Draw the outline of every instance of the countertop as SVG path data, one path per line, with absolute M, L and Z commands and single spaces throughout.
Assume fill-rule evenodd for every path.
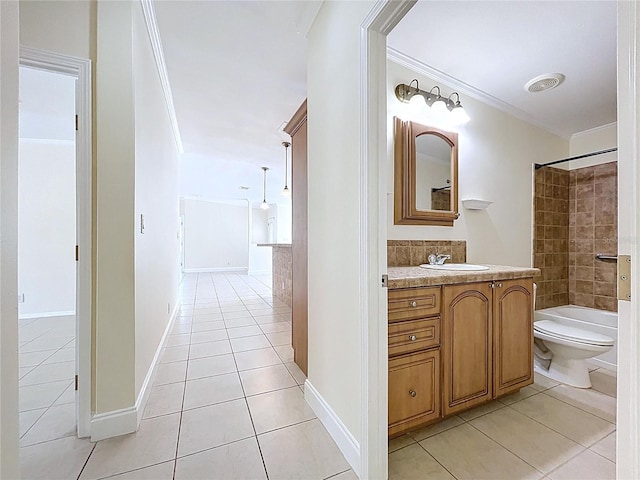
M 490 269 L 481 271 L 458 271 L 432 270 L 415 266 L 407 267 L 388 267 L 388 288 L 391 289 L 465 283 L 498 280 L 506 280 L 533 277 L 540 275 L 540 270 L 536 268 L 529 268 L 508 266 L 490 265 L 486 265 Z
M 262 247 L 278 247 L 291 248 L 291 244 L 289 243 L 258 243 L 257 246 Z

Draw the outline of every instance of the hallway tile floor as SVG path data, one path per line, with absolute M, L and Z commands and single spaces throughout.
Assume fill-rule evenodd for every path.
M 293 362 L 290 308 L 271 295 L 270 279 L 236 274 L 192 274 L 184 277 L 181 287 L 182 307 L 161 357 L 139 431 L 135 433 L 94 443 L 71 435 L 54 439 L 36 438 L 34 442 L 20 449 L 23 479 L 225 479 L 351 479 L 356 478 L 346 461 L 303 397 L 304 375 Z

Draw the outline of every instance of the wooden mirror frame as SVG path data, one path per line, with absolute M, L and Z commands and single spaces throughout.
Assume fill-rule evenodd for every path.
M 394 116 L 394 224 L 403 225 L 422 225 L 453 226 L 454 221 L 459 217 L 458 208 L 458 139 L 457 133 L 449 132 L 410 121 L 404 121 Z M 416 205 L 416 152 L 415 137 L 424 134 L 436 135 L 446 141 L 451 147 L 451 199 L 452 211 L 426 210 L 417 210 Z

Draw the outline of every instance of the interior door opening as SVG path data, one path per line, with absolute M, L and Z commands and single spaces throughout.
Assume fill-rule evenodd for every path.
M 19 334 L 19 407 L 21 422 L 21 442 L 23 446 L 76 433 L 76 307 L 77 303 L 76 244 L 77 229 L 76 208 L 76 160 L 75 111 L 76 79 L 72 76 L 21 66 L 20 71 L 20 115 L 18 177 L 18 270 Z M 63 428 L 51 428 L 51 421 L 54 417 L 64 422 Z

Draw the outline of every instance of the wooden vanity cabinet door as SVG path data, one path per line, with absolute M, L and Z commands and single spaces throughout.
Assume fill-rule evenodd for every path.
M 533 317 L 532 294 L 533 290 L 532 279 L 495 281 L 494 296 L 493 333 L 494 339 L 494 397 L 498 397 L 518 390 L 523 387 L 533 383 Z
M 443 364 L 443 414 L 446 416 L 492 399 L 492 334 L 493 290 L 489 281 L 459 285 L 445 286 L 443 290 L 443 342 L 442 346 Z
M 389 417 L 388 436 L 393 436 L 429 422 L 440 418 L 440 353 L 439 348 L 397 357 L 389 359 L 388 393 L 389 411 Z

